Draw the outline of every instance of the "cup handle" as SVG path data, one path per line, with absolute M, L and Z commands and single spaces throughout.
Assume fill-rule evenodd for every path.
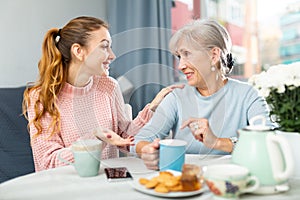
M 254 176 L 249 176 L 247 179 L 247 185 L 254 182 L 254 185 L 247 186 L 246 188 L 241 191 L 241 193 L 248 193 L 253 192 L 258 189 L 258 188 L 260 184 L 258 178 Z
M 59 153 L 58 151 L 57 157 L 60 161 L 69 165 L 73 165 L 74 163 L 67 160 L 61 157 L 61 153 L 65 151 L 71 151 L 71 148 L 64 148 L 60 150 L 59 149 Z

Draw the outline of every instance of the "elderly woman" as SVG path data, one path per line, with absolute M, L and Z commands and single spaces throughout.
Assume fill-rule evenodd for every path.
M 237 130 L 248 125 L 251 118 L 258 115 L 266 116 L 268 125 L 272 125 L 268 113 L 266 101 L 260 97 L 255 89 L 246 83 L 226 77 L 226 76 L 232 69 L 234 64 L 230 50 L 231 48 L 231 40 L 229 35 L 225 28 L 214 20 L 196 20 L 177 31 L 170 40 L 170 51 L 179 58 L 179 64 L 178 68 L 185 76 L 187 80 L 187 84 L 183 90 L 176 89 L 166 97 L 158 107 L 153 117 L 148 124 L 143 127 L 135 137 L 135 145 L 132 150 L 139 154 L 149 169 L 158 169 L 158 159 L 159 139 L 163 139 L 167 137 L 184 140 L 188 143 L 185 153 L 200 154 L 227 154 L 231 153 L 237 140 Z

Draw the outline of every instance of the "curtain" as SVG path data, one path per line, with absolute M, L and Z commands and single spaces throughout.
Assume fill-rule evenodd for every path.
M 110 76 L 117 78 L 124 75 L 132 84 L 134 89 L 124 99 L 130 102 L 132 109 L 134 118 L 140 110 L 148 103 L 152 100 L 160 89 L 173 83 L 174 82 L 172 56 L 168 49 L 168 45 L 171 34 L 171 14 L 172 0 L 110 0 L 107 2 L 108 10 L 108 21 L 112 38 L 112 45 L 116 58 L 111 65 Z

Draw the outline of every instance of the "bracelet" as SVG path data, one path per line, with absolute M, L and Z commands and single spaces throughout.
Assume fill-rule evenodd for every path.
M 237 141 L 238 143 L 238 138 L 236 137 L 230 137 L 229 139 L 231 140 L 232 144 L 232 153 L 235 148 Z

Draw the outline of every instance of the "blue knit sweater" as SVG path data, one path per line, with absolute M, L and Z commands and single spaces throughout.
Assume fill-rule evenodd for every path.
M 135 137 L 135 144 L 136 144 L 140 141 L 152 141 L 156 138 L 165 139 L 172 132 L 172 138 L 184 140 L 188 142 L 186 153 L 195 154 L 227 154 L 229 153 L 207 148 L 203 143 L 196 140 L 188 127 L 181 130 L 179 129 L 182 123 L 190 117 L 199 118 L 204 118 L 208 119 L 211 129 L 216 136 L 222 138 L 227 138 L 237 136 L 237 130 L 246 127 L 249 123 L 249 119 L 258 115 L 264 115 L 267 119 L 267 125 L 274 126 L 269 119 L 269 112 L 266 101 L 262 97 L 258 96 L 258 92 L 251 86 L 247 83 L 232 79 L 229 78 L 227 83 L 213 95 L 207 97 L 200 94 L 195 87 L 186 85 L 184 89 L 175 89 L 172 93 L 168 94 L 158 107 L 152 118 L 139 132 Z M 135 153 L 135 146 L 130 149 Z

